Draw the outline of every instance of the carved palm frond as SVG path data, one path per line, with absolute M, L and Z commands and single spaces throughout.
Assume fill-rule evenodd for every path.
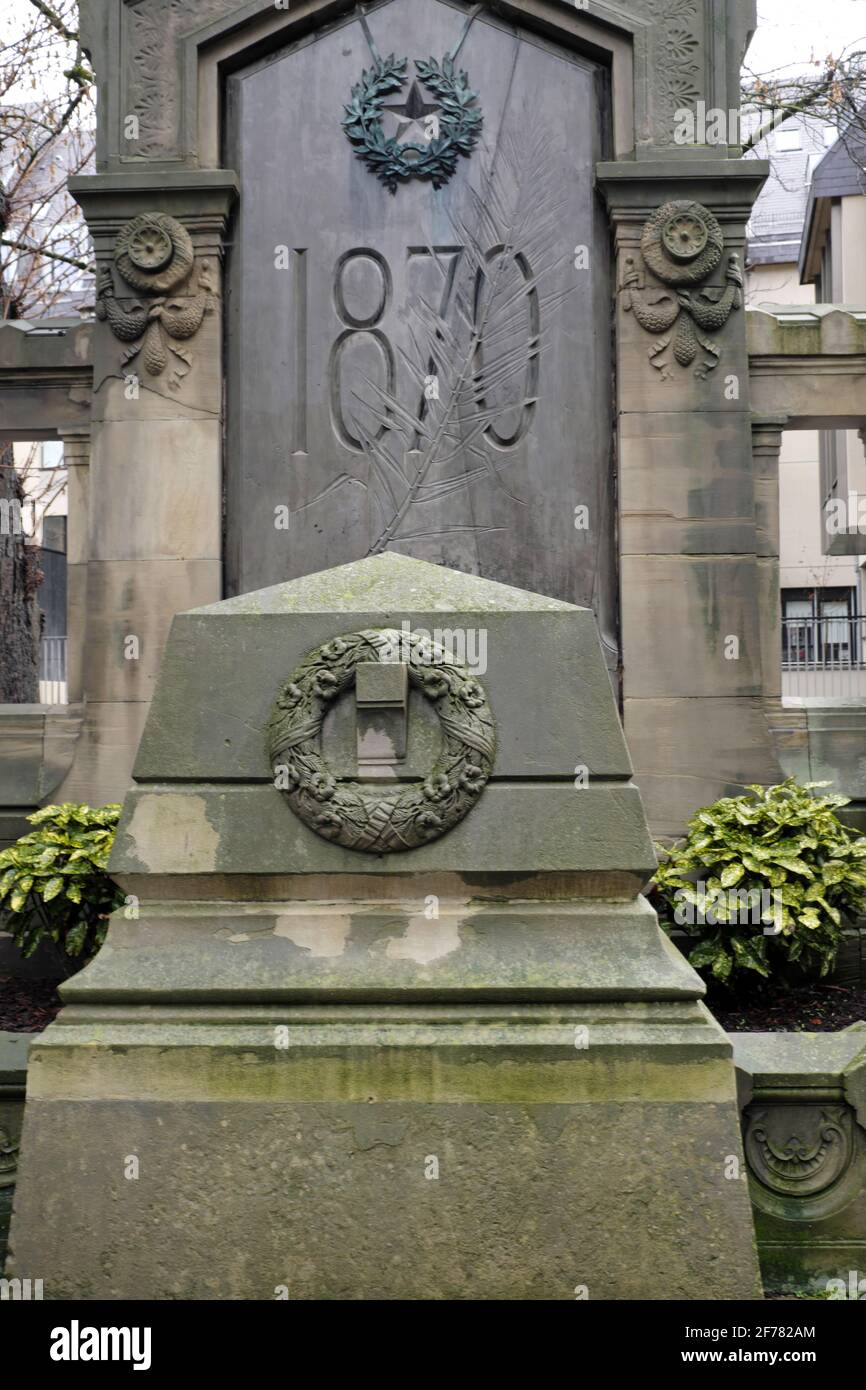
M 418 405 L 408 406 L 393 392 L 365 377 L 363 392 L 355 393 L 364 410 L 354 423 L 369 464 L 368 484 L 380 515 L 380 528 L 367 553 L 379 553 L 393 542 L 412 538 L 403 530 L 413 508 L 448 497 L 485 480 L 514 497 L 503 475 L 514 455 L 491 448 L 484 436 L 507 409 L 512 416 L 534 406 L 538 394 L 529 388 L 537 379 L 545 332 L 552 311 L 568 291 L 549 287 L 555 269 L 563 263 L 559 180 L 544 131 L 524 128 L 522 140 L 503 137 L 480 188 L 469 188 L 465 207 L 452 218 L 455 240 L 462 248 L 452 291 L 444 307 L 421 297 L 409 308 L 409 347 L 400 354 L 417 389 Z M 431 247 L 429 253 L 447 284 L 449 270 Z M 469 525 L 447 529 L 485 531 L 490 527 Z M 432 379 L 436 392 L 424 394 Z

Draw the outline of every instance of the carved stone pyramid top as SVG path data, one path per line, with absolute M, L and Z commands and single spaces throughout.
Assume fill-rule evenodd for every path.
M 295 613 L 420 612 L 437 611 L 446 612 L 568 611 L 576 607 L 554 599 L 390 551 L 331 569 L 318 572 L 195 610 L 199 613 L 242 614 Z

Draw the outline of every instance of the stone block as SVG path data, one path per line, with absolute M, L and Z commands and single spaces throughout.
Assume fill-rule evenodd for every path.
M 221 569 L 218 559 L 185 560 L 110 560 L 88 564 L 88 641 L 84 661 L 84 686 L 88 700 L 100 703 L 122 701 L 148 701 L 152 696 L 172 618 L 177 612 L 210 600 L 219 592 Z
M 764 1284 L 768 1292 L 839 1298 L 863 1298 L 863 1250 L 866 1245 L 866 1023 L 855 1024 L 837 1034 L 780 1033 L 732 1035 L 741 1101 L 745 1152 Z M 854 1293 L 850 1292 L 850 1271 L 855 1270 Z
M 760 1295 L 745 1185 L 724 1180 L 725 1162 L 738 1147 L 730 1045 L 700 1006 L 616 1005 L 579 1005 L 531 1011 L 450 1006 L 447 1020 L 428 1008 L 359 1010 L 343 1004 L 326 1019 L 304 1021 L 279 1010 L 264 1010 L 240 1028 L 217 1021 L 130 1029 L 102 1024 L 100 1047 L 93 1047 L 92 1027 L 57 1026 L 32 1057 L 22 1164 L 7 1274 L 24 1277 L 52 1252 L 49 1298 L 162 1298 L 270 1299 L 283 1286 L 291 1299 L 574 1299 L 580 1285 L 595 1299 L 755 1298 Z M 135 1152 L 143 1161 L 138 1183 L 123 1179 L 123 1156 Z M 275 1029 L 286 1026 L 288 1046 L 275 1048 Z
M 718 411 L 702 420 L 713 440 L 697 438 L 694 414 L 659 411 L 653 414 L 625 413 L 619 420 L 619 481 L 621 554 L 626 555 L 657 554 L 754 554 L 755 546 L 753 482 L 750 456 L 743 451 L 742 418 Z
M 756 599 L 757 574 L 754 557 L 624 555 L 621 563 L 624 690 L 626 698 L 755 696 L 761 692 L 761 646 Z
M 221 472 L 219 419 L 183 419 L 105 421 L 98 434 L 91 465 L 91 484 L 100 502 L 93 515 L 90 560 L 98 562 L 117 560 L 219 560 L 221 555 Z
M 88 802 L 94 805 L 121 802 L 130 781 L 133 764 L 148 710 L 148 703 L 131 701 L 103 702 L 88 702 L 74 763 L 55 793 L 56 801 Z
M 0 1275 L 4 1267 L 9 1226 L 18 1167 L 21 1128 L 23 1123 L 27 1057 L 30 1042 L 35 1034 L 5 1032 L 0 1032 Z
M 745 785 L 756 782 L 774 783 L 782 779 L 779 767 L 767 750 L 766 715 L 761 701 L 719 698 L 625 699 L 624 723 L 635 766 L 635 777 L 640 788 L 654 836 L 675 839 L 684 833 L 686 822 L 700 809 L 722 796 L 741 794 Z

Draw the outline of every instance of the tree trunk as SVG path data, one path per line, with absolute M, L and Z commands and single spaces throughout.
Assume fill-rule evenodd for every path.
M 0 444 L 0 703 L 38 703 L 39 612 L 36 600 L 36 591 L 40 577 L 37 549 L 26 546 L 22 522 L 23 487 L 13 465 L 13 447 Z

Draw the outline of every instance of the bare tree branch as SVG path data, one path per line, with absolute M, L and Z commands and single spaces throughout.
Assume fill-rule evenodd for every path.
M 77 31 L 71 31 L 64 23 L 60 15 L 49 5 L 43 0 L 29 0 L 29 3 L 43 15 L 51 25 L 66 41 L 78 44 L 79 35 Z
M 46 246 L 35 246 L 3 237 L 0 237 L 0 245 L 32 255 L 66 264 L 89 273 L 95 273 L 95 264 L 59 253 Z

